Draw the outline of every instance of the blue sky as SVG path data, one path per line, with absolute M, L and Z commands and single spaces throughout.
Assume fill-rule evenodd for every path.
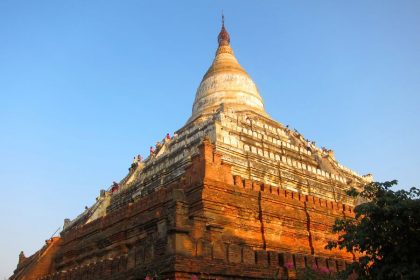
M 100 190 L 125 176 L 134 154 L 147 155 L 148 147 L 183 125 L 190 115 L 196 88 L 212 60 L 217 46 L 216 38 L 220 28 L 220 13 L 224 10 L 227 27 L 236 56 L 258 86 L 268 112 L 273 118 L 298 130 L 306 137 L 334 150 L 338 161 L 361 174 L 373 173 L 377 181 L 398 179 L 401 187 L 419 186 L 420 84 L 420 1 L 140 1 L 22 1 L 2 0 L 0 4 L 0 164 L 1 193 L 0 200 L 0 278 L 9 276 L 15 267 L 20 249 L 30 255 L 63 224 L 63 218 L 73 218 L 94 201 Z

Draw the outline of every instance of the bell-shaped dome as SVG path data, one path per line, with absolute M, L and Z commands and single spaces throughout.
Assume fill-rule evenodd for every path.
M 212 64 L 204 76 L 197 90 L 190 120 L 191 121 L 202 115 L 214 113 L 223 103 L 225 107 L 235 111 L 248 110 L 267 116 L 264 108 L 263 101 L 254 82 L 238 62 L 234 55 L 233 51 L 230 45 L 230 37 L 223 23 L 222 28 L 218 36 L 218 41 L 219 45 L 214 60 Z

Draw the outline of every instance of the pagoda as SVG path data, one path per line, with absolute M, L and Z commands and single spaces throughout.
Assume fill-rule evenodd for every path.
M 332 150 L 318 147 L 298 132 L 272 119 L 265 110 L 263 100 L 253 80 L 238 62 L 230 45 L 230 36 L 223 23 L 218 38 L 218 47 L 213 61 L 198 87 L 190 118 L 172 137 L 168 135 L 153 148 L 146 159 L 137 158 L 133 163 L 127 176 L 108 190 L 101 190 L 96 202 L 73 220 L 66 219 L 60 235 L 47 241 L 43 248 L 30 257 L 20 254 L 18 266 L 11 279 L 144 279 L 148 277 L 158 279 L 299 279 L 300 272 L 308 268 L 334 273 L 344 269 L 356 256 L 340 250 L 328 250 L 324 248 L 328 241 L 338 237 L 330 231 L 337 218 L 354 217 L 353 208 L 358 202 L 346 195 L 346 190 L 353 187 L 358 189 L 372 180 L 371 175 L 361 176 L 338 163 Z

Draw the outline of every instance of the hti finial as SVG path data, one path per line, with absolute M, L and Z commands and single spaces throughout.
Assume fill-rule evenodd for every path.
M 225 28 L 224 23 L 224 15 L 222 10 L 222 27 L 218 37 L 218 40 L 219 46 L 225 45 L 229 45 L 230 41 L 230 37 L 228 33 Z

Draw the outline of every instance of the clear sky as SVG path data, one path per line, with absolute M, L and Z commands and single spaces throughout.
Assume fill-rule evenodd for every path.
M 420 1 L 311 1 L 85 1 L 36 1 L 2 0 L 0 4 L 0 160 L 1 193 L 0 198 L 0 278 L 10 276 L 17 263 L 19 251 L 24 250 L 28 256 L 41 247 L 67 217 L 73 218 L 94 202 L 99 190 L 124 177 L 135 153 L 147 155 L 148 147 L 183 125 L 190 115 L 196 88 L 212 60 L 217 46 L 216 38 L 220 28 L 220 16 L 223 8 L 232 46 L 239 61 L 255 81 L 265 102 L 266 109 L 273 118 L 298 130 L 307 138 L 335 151 L 336 157 L 341 163 L 361 174 L 372 173 L 378 181 L 398 179 L 401 187 L 420 186 L 420 116 Z

